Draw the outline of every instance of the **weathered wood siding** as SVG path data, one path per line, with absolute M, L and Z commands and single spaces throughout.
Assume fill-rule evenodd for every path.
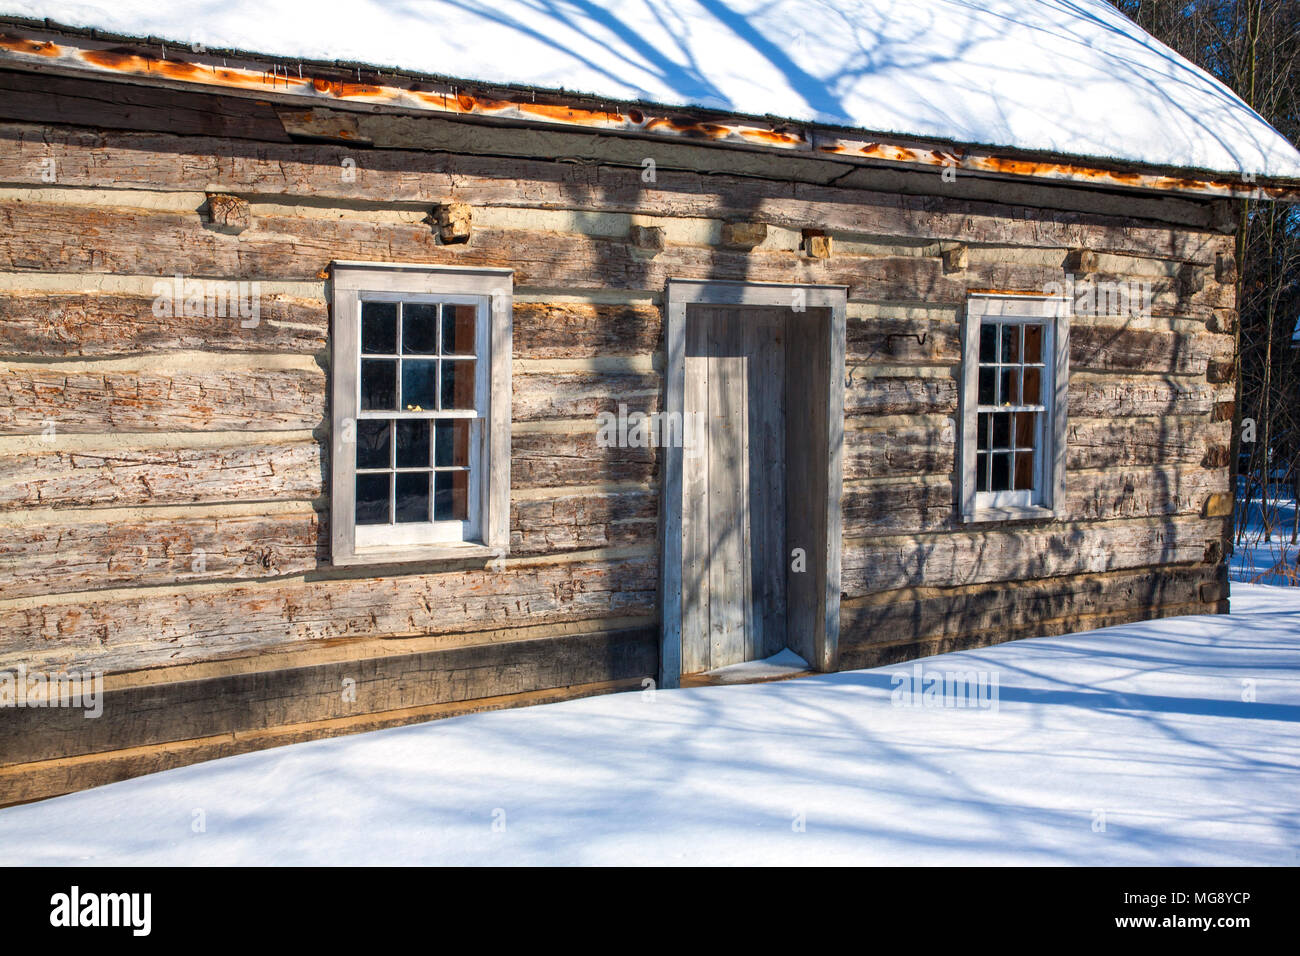
M 660 304 L 668 277 L 844 284 L 849 287 L 844 509 L 842 666 L 859 666 L 941 648 L 1117 620 L 1222 607 L 1222 517 L 1204 517 L 1209 496 L 1226 493 L 1228 444 L 1233 288 L 1213 268 L 1232 240 L 1211 228 L 1222 212 L 1203 203 L 931 177 L 692 146 L 474 127 L 435 119 L 358 114 L 372 147 L 290 141 L 269 104 L 133 87 L 138 107 L 104 111 L 96 83 L 0 76 L 0 623 L 0 665 L 137 672 L 375 639 L 509 633 L 653 632 L 658 548 L 658 462 L 654 449 L 596 447 L 597 413 L 657 410 L 662 396 Z M 515 269 L 511 555 L 500 568 L 472 565 L 335 570 L 328 565 L 327 267 L 335 259 L 506 266 Z M 972 529 L 957 521 L 954 492 L 961 308 L 971 290 L 1039 291 L 1067 274 L 1079 248 L 1089 251 L 1094 279 L 1150 282 L 1153 314 L 1145 319 L 1073 319 L 1068 449 L 1069 521 Z M 261 321 L 246 329 L 237 317 L 155 317 L 153 285 L 174 277 L 261 282 Z M 427 220 L 430 204 L 454 199 L 474 207 L 469 243 L 443 246 Z M 247 199 L 251 224 L 239 234 L 212 228 L 199 213 L 211 191 Z M 767 237 L 752 250 L 727 245 L 725 224 L 764 222 Z M 627 680 L 654 669 L 641 661 L 612 674 L 589 669 L 570 683 Z M 832 237 L 832 255 L 813 259 L 801 247 L 806 227 Z M 662 249 L 636 244 L 632 226 L 662 229 Z M 967 247 L 966 267 L 950 272 L 943 253 L 958 241 Z M 655 179 L 645 179 L 643 157 L 657 160 Z M 506 693 L 487 680 L 473 694 Z

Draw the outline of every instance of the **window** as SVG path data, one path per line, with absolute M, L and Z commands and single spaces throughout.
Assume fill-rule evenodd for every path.
M 969 521 L 1052 516 L 1061 503 L 1064 481 L 1064 450 L 1068 377 L 1068 316 L 1064 297 L 975 295 L 968 300 L 963 361 L 961 466 L 962 474 L 962 516 Z
M 334 564 L 358 564 L 504 554 L 508 539 L 510 381 L 512 274 L 507 270 L 337 262 L 333 264 L 331 539 Z

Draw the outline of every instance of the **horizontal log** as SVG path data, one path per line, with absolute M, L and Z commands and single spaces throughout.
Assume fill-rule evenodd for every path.
M 1068 412 L 1070 418 L 1106 418 L 1188 416 L 1210 416 L 1217 402 L 1232 393 L 1203 382 L 1148 376 L 1122 377 L 1117 375 L 1103 377 L 1072 375 L 1069 383 Z
M 87 721 L 79 708 L 17 708 L 0 725 L 0 766 L 121 750 L 167 742 L 235 734 L 318 721 L 552 689 L 562 686 L 657 676 L 658 634 L 651 628 L 638 628 L 512 641 L 491 642 L 412 653 L 393 653 L 380 657 L 105 690 L 101 717 Z
M 511 437 L 511 488 L 524 489 L 607 483 L 650 483 L 656 475 L 656 449 L 599 445 L 596 428 L 572 432 L 532 432 L 516 430 Z
M 0 118 L 33 123 L 58 123 L 117 129 L 160 129 L 179 135 L 242 138 L 286 143 L 290 140 L 270 103 L 207 93 L 185 93 L 133 84 L 95 82 L 50 74 L 0 71 Z
M 226 307 L 223 314 L 189 315 L 190 309 L 175 310 L 170 295 L 156 315 L 154 296 L 101 293 L 0 293 L 0 355 L 25 356 L 96 356 L 125 355 L 148 351 L 205 350 L 239 352 L 316 353 L 325 349 L 329 314 L 323 301 L 257 294 L 257 314 L 246 318 Z M 239 290 L 251 307 L 253 289 Z M 161 281 L 160 289 L 174 285 L 171 279 Z
M 932 415 L 884 428 L 845 429 L 842 462 L 844 480 L 926 474 L 950 474 L 955 467 L 956 426 L 952 417 Z
M 1061 521 L 1101 520 L 1201 514 L 1208 496 L 1225 492 L 1229 482 L 1226 469 L 1211 471 L 1196 467 L 1157 466 L 1144 468 L 1067 473 Z M 915 534 L 945 530 L 960 531 L 965 527 L 956 510 L 955 494 L 949 475 L 922 475 L 906 481 L 889 480 L 851 485 L 842 494 L 843 537 L 847 538 L 889 534 Z
M 1207 496 L 1227 490 L 1229 479 L 1227 469 L 1207 470 L 1197 466 L 1188 467 L 1166 466 L 1067 473 L 1064 510 L 1067 520 L 1095 520 L 1128 517 L 1150 517 L 1200 514 Z
M 564 564 L 508 565 L 502 570 L 444 567 L 433 573 L 399 573 L 376 577 L 276 581 L 216 588 L 189 588 L 92 595 L 73 603 L 0 604 L 0 632 L 7 636 L 0 654 L 0 668 L 23 665 L 47 670 L 99 668 L 111 673 L 248 653 L 305 641 L 425 635 L 446 635 L 552 623 L 654 615 L 656 606 L 657 560 L 653 555 L 632 558 L 580 560 Z
M 206 371 L 70 371 L 36 365 L 9 365 L 0 376 L 0 434 L 92 433 L 146 431 L 311 430 L 321 423 L 325 408 L 325 373 L 319 369 L 281 368 L 214 369 Z
M 227 444 L 152 448 L 126 436 L 103 447 L 72 451 L 60 449 L 56 439 L 47 450 L 0 453 L 0 512 L 20 508 L 121 506 L 271 500 L 311 500 L 324 492 L 324 448 L 314 441 Z
M 1222 569 L 1209 566 L 1076 575 L 1042 581 L 1011 582 L 943 590 L 929 589 L 882 592 L 841 603 L 840 668 L 844 670 L 877 666 L 928 653 L 940 653 L 957 648 L 956 640 L 964 647 L 978 647 L 1009 640 L 1081 630 L 1112 623 L 1159 617 L 1166 610 L 1176 613 L 1214 613 L 1214 605 L 1200 605 L 1199 588 L 1203 583 L 1216 581 Z M 916 642 L 935 642 L 935 650 L 916 648 Z M 900 647 L 900 654 L 888 653 L 888 647 Z
M 1104 371 L 1145 372 L 1198 376 L 1205 375 L 1210 361 L 1231 353 L 1232 341 L 1228 336 L 1095 325 L 1078 320 L 1070 325 L 1070 365 L 1072 369 Z
M 79 513 L 58 520 L 12 526 L 0 540 L 0 590 L 7 599 L 67 592 L 203 581 L 273 577 L 313 570 L 328 559 L 328 539 L 319 534 L 319 519 L 309 511 L 297 513 L 154 517 L 113 517 L 109 521 Z
M 513 355 L 519 359 L 572 358 L 618 355 L 640 355 L 653 353 L 661 347 L 661 314 L 657 307 L 638 305 L 596 305 L 565 303 L 537 303 L 515 301 L 513 313 Z
M 550 553 L 633 544 L 656 545 L 658 530 L 658 493 L 650 491 L 630 491 L 608 494 L 558 494 L 554 497 L 511 501 L 511 553 L 522 555 Z
M 342 259 L 513 268 L 516 285 L 546 288 L 603 288 L 660 291 L 670 277 L 846 285 L 851 299 L 961 304 L 971 289 L 1040 290 L 1064 276 L 1061 268 L 1032 263 L 995 262 L 975 264 L 962 273 L 947 276 L 938 257 L 900 256 L 810 259 L 792 251 L 740 251 L 672 244 L 652 259 L 641 256 L 625 237 L 614 238 L 487 227 L 476 229 L 469 243 L 444 246 L 426 224 L 366 220 L 255 216 L 251 227 L 236 236 L 205 229 L 197 217 L 122 207 L 7 201 L 0 204 L 0 269 L 185 276 L 231 280 L 316 280 L 326 275 L 330 261 Z M 1152 278 L 1153 310 L 1186 316 L 1209 315 L 1215 307 L 1230 306 L 1234 287 L 1208 280 L 1200 291 L 1185 291 L 1174 278 Z M 1121 281 L 1128 277 L 1098 274 L 1098 280 Z
M 1207 420 L 1168 418 L 1110 418 L 1072 419 L 1067 425 L 1067 469 L 1092 469 L 1110 466 L 1175 465 L 1203 464 L 1210 444 L 1227 444 L 1230 432 L 1230 423 L 1211 423 Z
M 952 483 L 949 478 L 918 477 L 907 481 L 889 481 L 845 488 L 841 498 L 843 535 L 847 538 L 884 534 L 917 533 L 953 527 L 955 501 Z
M 384 150 L 320 144 L 264 145 L 235 144 L 219 139 L 13 124 L 0 129 L 9 146 L 0 152 L 0 182 L 40 185 L 41 159 L 54 159 L 61 184 L 97 187 L 110 183 L 124 187 L 282 196 L 298 196 L 426 204 L 455 198 L 473 205 L 557 209 L 733 220 L 752 216 L 757 207 L 768 224 L 796 230 L 808 227 L 875 236 L 1072 248 L 1209 263 L 1227 247 L 1223 236 L 1198 230 L 1144 225 L 1124 217 L 1035 209 L 1015 205 L 822 186 L 808 183 L 658 169 L 655 183 L 645 183 L 642 169 L 489 156 L 458 155 L 455 151 Z M 346 158 L 356 163 L 350 180 L 338 174 Z
M 939 587 L 1040 578 L 1150 566 L 1199 563 L 1205 556 L 1207 542 L 1220 538 L 1223 522 L 1184 517 L 1161 520 L 1121 521 L 1065 527 L 1036 525 L 847 541 L 844 547 L 842 589 L 850 598 L 895 588 L 924 586 Z
M 596 417 L 605 411 L 617 415 L 621 404 L 626 406 L 627 412 L 653 413 L 658 410 L 662 386 L 659 374 L 624 373 L 600 371 L 563 372 L 517 372 L 512 376 L 513 392 L 513 420 L 517 422 L 551 419 L 590 419 L 593 439 L 600 426 Z
M 873 317 L 869 318 L 850 317 L 846 322 L 846 360 L 849 364 L 902 363 L 929 365 L 957 365 L 962 359 L 960 330 L 957 323 L 926 320 Z
M 958 405 L 957 383 L 953 378 L 914 377 L 902 372 L 894 374 L 880 374 L 873 368 L 868 375 L 861 369 L 849 367 L 846 374 L 845 416 L 955 413 Z

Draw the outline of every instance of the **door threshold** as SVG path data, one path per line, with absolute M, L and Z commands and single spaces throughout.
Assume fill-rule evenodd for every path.
M 737 677 L 729 679 L 722 679 L 708 672 L 681 675 L 679 686 L 683 688 L 713 686 L 733 686 L 774 682 L 806 677 L 815 676 L 819 673 L 813 670 L 802 670 L 766 676 Z
M 767 682 L 809 675 L 815 673 L 804 659 L 789 649 L 785 649 L 765 659 L 743 662 L 691 675 L 683 675 L 681 686 L 708 686 Z

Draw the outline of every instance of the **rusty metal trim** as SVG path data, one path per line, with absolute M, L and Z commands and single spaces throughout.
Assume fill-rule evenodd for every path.
M 668 110 L 659 106 L 602 103 L 588 98 L 538 90 L 473 91 L 470 84 L 383 72 L 356 66 L 356 81 L 342 78 L 339 66 L 279 58 L 249 59 L 250 54 L 223 56 L 157 40 L 126 40 L 112 43 L 91 37 L 84 31 L 31 29 L 10 17 L 0 35 L 0 67 L 78 75 L 90 74 L 141 83 L 185 88 L 200 87 L 303 104 L 364 111 L 389 110 L 443 115 L 764 150 L 788 151 L 865 165 L 958 170 L 983 176 L 1195 195 L 1212 198 L 1300 200 L 1300 181 L 1252 179 L 1225 175 L 1195 175 L 1119 165 L 1113 168 L 1020 152 L 881 136 L 870 140 L 807 124 L 770 122 L 733 116 L 710 116 L 692 109 Z

